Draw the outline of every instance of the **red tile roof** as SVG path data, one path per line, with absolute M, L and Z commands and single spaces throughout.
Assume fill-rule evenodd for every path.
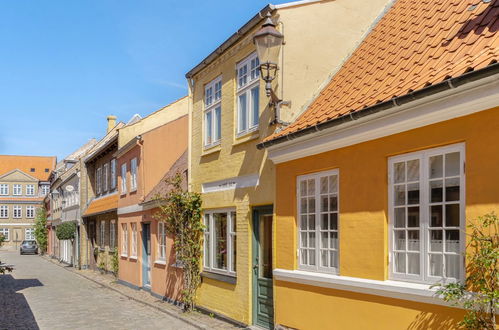
M 83 214 L 84 217 L 100 214 L 109 211 L 113 211 L 117 210 L 118 204 L 118 194 L 115 194 L 94 200 L 93 200 Z
M 56 157 L 32 156 L 1 155 L 0 156 L 0 175 L 3 175 L 17 169 L 39 180 L 43 181 L 47 181 L 50 175 L 56 164 Z M 31 172 L 31 169 L 34 169 L 34 172 Z
M 499 0 L 484 1 L 476 0 L 398 0 L 385 15 L 305 112 L 291 125 L 265 139 L 265 142 L 291 134 L 315 125 L 335 119 L 391 99 L 443 81 L 452 77 L 458 77 L 469 71 L 475 71 L 497 62 L 499 55 Z

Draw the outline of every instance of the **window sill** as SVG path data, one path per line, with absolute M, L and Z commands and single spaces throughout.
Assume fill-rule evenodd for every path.
M 207 271 L 203 271 L 201 274 L 202 277 L 220 281 L 223 282 L 225 282 L 231 284 L 236 284 L 237 282 L 237 277 L 226 275 L 221 274 Z
M 202 151 L 201 156 L 205 156 L 216 153 L 221 151 L 221 147 L 219 142 L 218 144 L 211 146 L 204 146 Z
M 166 265 L 166 261 L 164 260 L 156 260 L 155 259 L 154 264 L 162 265 Z
M 138 257 L 136 256 L 130 256 L 129 259 L 132 260 L 138 260 Z
M 126 254 L 121 254 L 120 257 L 123 258 L 128 258 L 128 255 Z
M 437 288 L 430 288 L 431 285 L 389 280 L 384 281 L 358 278 L 320 273 L 309 272 L 300 270 L 296 270 L 274 269 L 273 274 L 275 280 L 290 282 L 314 286 L 374 295 L 418 302 L 437 305 L 450 306 L 450 304 L 445 302 L 435 296 Z
M 259 138 L 259 133 L 258 129 L 256 129 L 240 135 L 236 135 L 235 140 L 234 138 L 233 146 L 236 146 Z

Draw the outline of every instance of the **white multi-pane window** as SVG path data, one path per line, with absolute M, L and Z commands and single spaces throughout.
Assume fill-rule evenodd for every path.
M 127 167 L 126 163 L 123 163 L 121 166 L 121 194 L 125 194 L 127 191 Z
M 50 186 L 48 185 L 43 185 L 41 186 L 42 190 L 42 195 L 44 195 L 44 196 L 48 194 L 50 190 Z
M 21 218 L 22 216 L 22 206 L 18 205 L 14 205 L 16 206 L 13 206 L 13 218 Z
M 121 225 L 122 226 L 121 245 L 121 255 L 123 256 L 127 256 L 128 254 L 128 230 L 126 222 Z
M 236 213 L 232 210 L 213 210 L 205 213 L 204 218 L 205 223 L 204 246 L 204 270 L 209 271 L 223 273 L 234 276 L 236 275 Z
M 34 196 L 35 194 L 35 188 L 34 184 L 27 184 L 25 187 L 26 191 L 26 195 L 29 196 Z
M 25 231 L 25 240 L 35 240 L 35 229 L 33 228 L 26 228 Z
M 102 191 L 102 167 L 98 167 L 96 171 L 96 188 L 97 194 L 100 194 Z
M 104 248 L 105 244 L 105 237 L 106 225 L 106 221 L 102 220 L 104 221 L 100 221 L 100 237 L 99 244 L 101 248 Z
M 3 235 L 5 239 L 5 241 L 9 241 L 10 240 L 9 229 L 10 228 L 0 228 L 0 235 Z
M 13 187 L 13 195 L 22 195 L 22 185 L 20 184 L 14 184 Z
M 237 74 L 237 135 L 243 135 L 254 130 L 258 129 L 259 119 L 259 60 L 256 53 L 254 53 L 239 63 L 236 68 Z
M 165 223 L 160 221 L 159 223 L 158 221 L 158 256 L 157 260 L 166 260 L 166 238 L 167 236 Z
M 464 144 L 459 144 L 446 147 L 432 149 L 389 158 L 390 247 L 390 277 L 396 279 L 427 283 L 434 283 L 443 279 L 462 280 L 464 272 L 464 264 L 462 254 L 464 250 L 464 195 Z
M 208 148 L 220 143 L 221 135 L 221 111 L 222 89 L 222 78 L 218 77 L 210 82 L 205 87 L 204 117 L 204 146 Z
M 29 206 L 26 206 L 26 218 L 34 218 L 35 216 L 35 207 L 31 205 L 27 205 Z
M 109 244 L 111 249 L 114 249 L 116 245 L 116 222 L 115 220 L 111 220 L 110 223 L 110 242 Z
M 103 190 L 104 192 L 108 191 L 109 185 L 109 164 L 107 163 L 103 165 Z
M 110 189 L 113 190 L 116 188 L 116 159 L 112 159 L 110 163 Z
M 333 170 L 297 177 L 298 216 L 298 239 L 299 243 L 298 258 L 299 269 L 322 272 L 333 273 L 338 273 L 339 265 L 339 170 Z
M 0 208 L 0 218 L 8 218 L 9 216 L 9 209 L 8 205 L 1 205 Z
M 137 231 L 137 224 L 135 223 L 131 223 L 131 235 L 132 233 L 131 240 L 131 257 L 137 257 L 137 246 L 138 242 Z
M 7 184 L 0 184 L 0 195 L 4 195 L 4 196 L 9 194 L 9 185 Z
M 136 191 L 137 189 L 137 158 L 132 158 L 130 164 L 130 191 Z

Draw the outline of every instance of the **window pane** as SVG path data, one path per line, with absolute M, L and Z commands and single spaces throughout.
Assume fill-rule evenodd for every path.
M 450 153 L 445 155 L 445 174 L 447 177 L 450 176 L 458 176 L 460 172 L 460 156 L 459 152 L 453 152 L 455 153 Z
M 400 183 L 405 182 L 405 163 L 403 162 L 398 163 L 394 164 L 394 182 L 396 183 Z
M 394 227 L 397 228 L 401 228 L 405 227 L 405 207 L 401 207 L 403 208 L 396 208 L 395 211 L 395 220 Z
M 442 230 L 431 230 L 430 233 L 430 251 L 435 252 L 440 252 L 442 251 L 443 239 Z
M 460 256 L 458 255 L 445 255 L 445 261 L 446 277 L 457 278 L 459 278 L 459 260 Z
M 329 237 L 328 232 L 322 232 L 321 235 L 321 248 L 329 248 Z
M 419 204 L 419 194 L 420 196 L 419 187 L 419 183 L 412 183 L 407 185 L 408 193 L 408 204 Z
M 459 248 L 460 239 L 458 230 L 446 230 L 445 233 L 445 251 L 448 252 L 452 252 L 459 253 L 460 249 Z
M 338 266 L 338 256 L 337 258 L 338 252 L 336 251 L 329 251 L 330 255 L 330 267 L 332 267 L 337 268 Z
M 308 182 L 308 195 L 312 196 L 315 195 L 315 180 L 311 179 L 309 179 Z
M 405 185 L 398 185 L 394 187 L 394 195 L 395 205 L 405 205 Z
M 322 196 L 321 199 L 321 211 L 323 212 L 327 212 L 328 210 L 329 201 L 328 196 Z
M 301 201 L 301 213 L 307 213 L 307 198 L 302 198 Z
M 452 204 L 450 205 L 446 205 L 446 211 L 445 220 L 446 218 L 445 225 L 448 227 L 459 227 L 460 223 L 460 215 L 459 217 L 460 209 L 459 204 Z
M 419 180 L 419 161 L 417 158 L 416 160 L 412 160 L 407 162 L 407 181 L 415 181 Z
M 252 119 L 251 126 L 253 127 L 258 125 L 259 121 L 259 87 L 256 87 L 251 90 L 251 94 L 252 114 Z
M 302 196 L 306 196 L 307 194 L 307 181 L 305 180 L 301 181 L 300 182 L 300 195 Z
M 441 178 L 443 175 L 443 157 L 442 155 L 438 155 L 436 156 L 430 157 L 429 162 L 429 169 L 430 173 L 429 174 L 431 179 L 436 178 Z
M 210 111 L 206 113 L 205 125 L 206 135 L 206 144 L 211 144 L 212 140 L 212 112 Z
M 395 272 L 404 273 L 406 272 L 405 257 L 405 253 L 394 253 L 395 261 Z
M 408 273 L 410 274 L 414 274 L 419 275 L 420 273 L 420 254 L 418 253 L 410 253 L 407 255 L 408 269 Z
M 216 268 L 225 270 L 227 267 L 227 213 L 213 213 L 215 235 L 214 239 L 215 247 L 215 266 Z
M 321 194 L 325 194 L 328 193 L 328 177 L 321 177 L 320 180 L 320 192 Z
M 405 250 L 406 248 L 405 235 L 405 231 L 403 230 L 401 231 L 395 231 L 395 235 L 394 233 L 395 239 L 395 249 L 398 250 Z
M 442 206 L 440 205 L 434 205 L 436 206 L 431 206 L 431 216 L 430 227 L 442 227 L 443 221 L 443 213 Z
M 312 198 L 308 198 L 308 213 L 315 213 L 315 198 L 311 197 Z
M 309 257 L 309 263 L 310 265 L 314 265 L 316 264 L 315 261 L 315 250 L 310 250 L 308 251 Z
M 321 266 L 326 267 L 328 267 L 328 263 L 329 259 L 328 251 L 326 250 L 321 250 Z
M 332 176 L 329 176 L 329 192 L 332 193 L 337 193 L 338 185 L 338 176 L 336 175 Z
M 408 210 L 408 227 L 419 227 L 419 222 L 420 216 L 419 211 L 419 207 L 409 207 Z
M 331 232 L 330 235 L 330 248 L 334 249 L 338 249 L 338 233 L 336 232 Z
M 306 230 L 307 226 L 307 216 L 305 215 L 301 215 L 301 219 L 300 228 L 302 230 Z
M 218 106 L 215 110 L 215 132 L 214 141 L 216 141 L 220 140 L 221 136 L 221 108 L 219 107 Z
M 339 210 L 338 209 L 338 205 L 337 196 L 333 195 L 329 197 L 330 210 L 331 212 Z
M 306 247 L 308 246 L 307 233 L 308 232 L 302 232 L 300 236 L 301 236 L 301 247 Z
M 446 179 L 445 182 L 446 182 L 445 197 L 446 201 L 459 201 L 460 196 L 460 179 L 458 178 L 454 178 L 450 179 Z
M 240 132 L 244 131 L 248 129 L 247 118 L 247 99 L 246 94 L 240 94 L 238 100 L 239 98 L 238 108 L 239 106 L 239 114 L 238 112 L 239 118 L 239 130 Z
M 409 231 L 408 232 L 408 250 L 413 251 L 419 251 L 420 245 L 419 230 L 411 230 Z
M 308 241 L 309 245 L 307 245 L 311 248 L 315 248 L 315 232 L 309 232 L 309 243 Z
M 430 263 L 429 267 L 431 276 L 442 276 L 443 274 L 443 264 L 442 255 L 438 254 L 430 254 L 429 259 L 429 263 Z
M 442 202 L 443 198 L 443 189 L 442 180 L 437 180 L 435 181 L 430 181 L 430 199 L 432 203 L 438 202 Z
M 309 230 L 315 230 L 315 215 L 309 215 L 308 223 L 309 227 Z
M 330 214 L 330 229 L 333 230 L 337 230 L 338 228 L 338 215 L 337 213 L 334 213 Z
M 329 222 L 329 218 L 328 214 L 322 214 L 321 229 L 322 230 L 327 230 L 328 228 Z
M 306 265 L 308 264 L 308 260 L 307 255 L 308 257 L 307 250 L 302 249 L 300 254 L 301 258 L 301 264 Z

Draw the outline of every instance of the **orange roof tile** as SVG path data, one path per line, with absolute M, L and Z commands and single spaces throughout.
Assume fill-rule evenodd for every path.
M 0 175 L 3 175 L 16 169 L 17 169 L 39 180 L 43 181 L 47 181 L 51 173 L 55 166 L 56 162 L 56 157 L 30 156 L 2 155 L 0 155 Z M 34 168 L 35 172 L 31 172 L 32 168 Z M 46 168 L 48 170 L 46 173 Z
M 113 195 L 93 200 L 87 208 L 83 215 L 83 216 L 87 217 L 88 216 L 95 215 L 109 211 L 113 211 L 117 209 L 118 205 L 118 194 L 113 194 Z
M 476 0 L 398 0 L 384 16 L 329 83 L 307 109 L 295 122 L 265 139 L 264 143 L 343 116 L 443 81 L 452 77 L 458 77 L 470 71 L 475 71 L 497 62 L 499 55 L 499 0 L 493 0 L 489 2 Z

